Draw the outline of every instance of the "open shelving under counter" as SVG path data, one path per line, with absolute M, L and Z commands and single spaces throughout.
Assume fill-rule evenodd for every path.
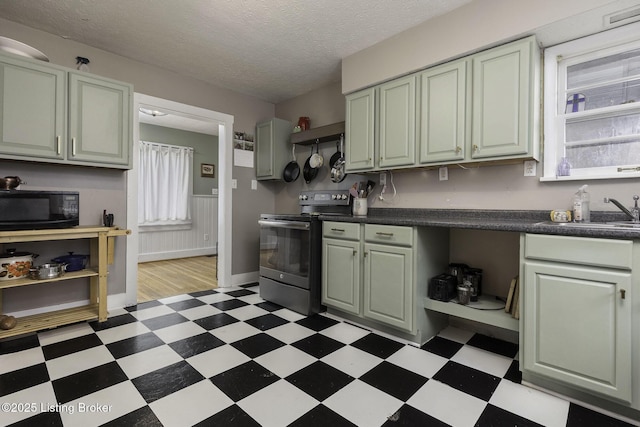
M 114 237 L 129 235 L 131 231 L 114 227 L 90 226 L 80 226 L 71 228 L 57 229 L 6 231 L 0 231 L 0 244 L 24 242 L 51 241 L 81 239 L 90 239 L 90 252 L 87 268 L 77 271 L 65 273 L 59 277 L 41 280 L 26 278 L 0 281 L 0 313 L 2 313 L 3 290 L 17 287 L 41 285 L 54 285 L 58 282 L 82 278 L 89 278 L 89 303 L 82 306 L 67 309 L 51 311 L 17 318 L 17 324 L 14 328 L 7 330 L 0 330 L 0 339 L 8 337 L 42 330 L 77 322 L 91 320 L 105 321 L 108 315 L 107 310 L 107 287 L 108 265 L 113 263 L 114 257 Z
M 514 331 L 519 331 L 519 320 L 513 317 L 504 310 L 504 302 L 496 299 L 496 297 L 488 295 L 483 295 L 479 297 L 477 302 L 471 302 L 467 305 L 458 304 L 456 301 L 448 302 L 440 301 L 425 297 L 423 304 L 425 309 L 431 310 L 450 315 Z

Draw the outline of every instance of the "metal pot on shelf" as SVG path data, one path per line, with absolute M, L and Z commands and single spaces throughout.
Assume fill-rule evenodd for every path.
M 32 279 L 40 280 L 57 278 L 63 275 L 66 270 L 66 264 L 54 263 L 47 263 L 39 266 L 33 267 L 29 270 L 29 277 Z

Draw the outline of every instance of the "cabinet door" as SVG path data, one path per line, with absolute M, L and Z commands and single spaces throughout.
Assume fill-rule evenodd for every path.
M 1 84 L 0 101 L 0 131 L 2 135 L 2 141 L 0 145 L 0 153 L 9 155 L 4 158 L 19 158 L 24 157 L 58 159 L 64 159 L 65 117 L 66 106 L 65 89 L 65 72 L 57 69 L 11 58 L 3 57 L 0 61 L 0 80 Z
M 364 244 L 364 297 L 363 316 L 406 331 L 412 331 L 414 326 L 413 303 L 413 274 L 412 249 L 378 244 Z
M 567 264 L 526 261 L 524 265 L 525 281 L 523 287 L 524 309 L 524 369 L 575 386 L 603 395 L 630 402 L 631 398 L 631 272 L 589 268 Z
M 322 275 L 322 303 L 353 314 L 360 314 L 360 302 L 361 298 L 360 291 L 360 242 L 324 238 L 323 242 Z
M 526 154 L 529 149 L 529 124 L 530 110 L 532 77 L 530 72 L 531 58 L 531 39 L 489 50 L 473 56 L 473 105 L 472 158 L 484 158 Z
M 130 167 L 131 132 L 131 87 L 111 81 L 74 73 L 69 73 L 70 86 L 69 113 L 69 140 L 67 158 L 75 162 L 92 164 L 119 165 L 125 167 Z
M 464 159 L 469 135 L 467 123 L 467 110 L 470 105 L 467 101 L 467 91 L 470 86 L 467 81 L 469 61 L 463 60 L 431 69 L 420 74 L 420 104 L 419 131 L 420 163 L 451 161 Z
M 346 96 L 345 150 L 345 167 L 346 171 L 358 171 L 372 169 L 374 165 L 375 112 L 375 88 L 370 88 Z
M 380 168 L 385 168 L 411 165 L 415 163 L 415 127 L 416 105 L 415 100 L 416 92 L 415 85 L 416 75 L 412 75 L 383 84 L 379 88 L 379 96 L 380 100 L 379 111 L 379 155 L 378 164 Z
M 256 154 L 256 178 L 271 178 L 274 172 L 273 167 L 274 160 L 273 158 L 274 154 L 273 143 L 274 145 L 273 132 L 274 123 L 271 121 L 266 121 L 256 125 L 256 142 L 255 146 Z

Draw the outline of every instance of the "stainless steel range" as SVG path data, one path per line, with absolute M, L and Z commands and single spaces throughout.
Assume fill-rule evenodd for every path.
M 299 199 L 301 214 L 262 214 L 259 221 L 260 229 L 260 267 L 259 290 L 262 298 L 306 315 L 317 313 L 322 310 L 321 301 L 322 230 L 322 224 L 317 215 L 349 215 L 351 211 L 351 199 L 348 190 L 322 190 L 318 191 L 305 191 L 300 194 Z

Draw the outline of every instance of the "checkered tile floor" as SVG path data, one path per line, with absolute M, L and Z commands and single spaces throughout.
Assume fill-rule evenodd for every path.
M 76 324 L 17 339 L 0 342 L 0 425 L 20 426 L 274 426 L 570 426 L 620 426 L 624 423 L 519 384 L 517 346 L 451 327 L 419 349 L 324 315 L 306 317 L 260 299 L 256 285 L 184 295 L 150 302 L 111 313 L 108 322 Z

